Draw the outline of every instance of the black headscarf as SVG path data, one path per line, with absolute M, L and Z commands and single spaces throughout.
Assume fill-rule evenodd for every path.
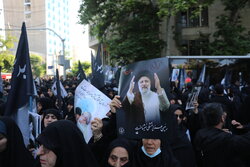
M 44 120 L 47 114 L 52 114 L 58 119 L 56 120 L 61 120 L 62 119 L 62 115 L 59 110 L 55 109 L 48 109 L 43 111 L 42 126 L 41 124 L 42 128 L 42 131 L 45 127 L 44 126 Z
M 55 107 L 54 106 L 53 102 L 50 98 L 46 97 L 41 97 L 43 98 L 38 98 L 37 103 L 39 102 L 42 106 L 42 108 L 39 114 L 41 115 L 41 113 L 42 115 L 45 110 Z
M 96 167 L 97 163 L 92 153 L 85 142 L 83 135 L 76 125 L 70 121 L 64 120 L 59 120 L 61 121 L 56 121 L 48 125 L 44 130 L 39 136 L 36 140 L 45 147 L 51 150 L 56 154 L 57 158 L 55 167 L 78 167 L 82 166 L 87 167 Z
M 117 147 L 121 147 L 125 149 L 126 151 L 127 149 L 129 160 L 125 165 L 122 166 L 125 167 L 129 167 L 131 166 L 131 162 L 133 158 L 133 150 L 132 150 L 133 148 L 131 144 L 127 139 L 123 138 L 118 138 L 114 140 L 110 143 L 110 144 L 106 152 L 105 156 L 103 160 L 102 167 L 110 167 L 112 166 L 108 164 L 108 160 L 111 153 L 113 149 Z
M 180 125 L 178 125 L 178 127 L 177 134 L 174 139 L 172 143 L 171 141 L 171 146 L 173 153 L 177 160 L 179 160 L 180 163 L 182 167 L 192 167 L 196 166 L 195 163 L 195 157 L 192 145 L 188 138 L 187 133 L 186 135 L 187 128 L 185 123 L 183 119 Z M 174 113 L 178 109 L 182 111 L 183 115 L 185 115 L 184 109 L 179 105 L 175 104 L 174 104 L 170 106 L 170 112 Z
M 166 141 L 161 140 L 161 153 L 156 156 L 152 158 L 151 158 L 145 155 L 141 148 L 142 144 L 142 141 L 141 143 L 134 155 L 133 167 L 180 167 L 180 165 L 173 155 L 172 151 L 170 148 L 170 147 Z
M 5 132 L 7 132 L 3 135 L 6 136 L 7 140 L 7 146 L 5 150 L 1 153 L 0 154 L 0 166 L 3 167 L 18 167 L 22 166 L 29 167 L 34 166 L 35 161 L 30 152 L 26 149 L 21 132 L 17 125 L 16 124 L 11 118 L 5 117 L 0 117 L 0 122 L 2 122 L 5 126 Z

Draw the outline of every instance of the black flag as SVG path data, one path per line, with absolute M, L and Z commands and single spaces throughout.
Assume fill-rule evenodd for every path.
M 2 67 L 0 65 L 0 92 L 3 92 L 3 82 L 1 72 Z
M 104 81 L 105 77 L 104 79 L 103 67 L 101 57 L 101 44 L 100 46 L 99 44 L 97 53 L 96 58 L 93 63 L 92 66 L 93 64 L 92 70 L 93 68 L 92 75 L 91 84 L 97 88 L 100 89 L 104 87 L 105 85 Z
M 226 69 L 226 72 L 224 77 L 221 82 L 221 83 L 224 87 L 224 89 L 228 89 L 229 88 L 231 84 L 230 85 L 232 76 L 232 71 L 228 69 Z
M 56 87 L 57 95 L 58 103 L 59 111 L 62 111 L 62 99 L 61 92 L 60 81 L 59 76 L 58 69 L 56 69 Z
M 94 65 L 95 59 L 91 50 L 91 69 L 93 74 L 94 70 Z
M 20 37 L 18 46 L 15 59 L 14 68 L 13 73 L 12 71 L 11 87 L 10 91 L 8 95 L 5 113 L 6 116 L 10 116 L 15 120 L 21 131 L 23 135 L 25 144 L 28 144 L 30 131 L 29 133 L 29 104 L 30 96 L 34 95 L 34 87 L 32 74 L 30 62 L 29 49 L 26 28 L 25 23 L 23 23 L 22 28 L 21 36 Z
M 198 80 L 197 83 L 200 82 L 202 82 L 204 85 L 205 80 L 206 66 L 206 64 L 204 64 L 201 72 Z
M 85 79 L 86 81 L 86 76 L 83 69 L 80 61 L 78 61 L 78 73 L 77 78 L 79 81 L 79 83 L 83 80 Z

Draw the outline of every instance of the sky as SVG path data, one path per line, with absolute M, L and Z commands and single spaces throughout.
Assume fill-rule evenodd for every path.
M 78 12 L 80 5 L 81 0 L 72 0 L 70 1 L 71 7 L 71 14 L 70 18 L 71 24 L 71 41 L 73 45 L 72 45 L 76 50 L 75 52 L 77 56 L 76 59 L 76 60 L 85 61 L 91 61 L 91 50 L 89 47 L 88 42 L 89 44 L 88 35 L 88 26 L 84 26 L 76 23 L 79 21 L 78 14 Z

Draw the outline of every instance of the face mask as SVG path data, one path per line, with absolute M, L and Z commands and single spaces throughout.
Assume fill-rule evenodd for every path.
M 152 158 L 153 158 L 160 154 L 161 153 L 161 149 L 159 147 L 157 150 L 154 154 L 151 155 L 147 153 L 143 145 L 141 148 L 144 154 L 149 157 Z

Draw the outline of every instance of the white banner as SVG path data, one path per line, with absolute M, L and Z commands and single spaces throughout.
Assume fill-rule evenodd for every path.
M 109 103 L 112 101 L 108 97 L 84 79 L 78 86 L 76 89 L 75 94 L 75 100 L 74 105 L 75 109 L 74 111 L 80 112 L 81 115 L 77 121 L 77 124 L 80 129 L 84 135 L 85 140 L 88 144 L 88 142 L 92 136 L 91 126 L 90 122 L 95 118 L 99 118 L 101 119 L 105 117 L 106 117 L 106 115 L 110 110 Z

